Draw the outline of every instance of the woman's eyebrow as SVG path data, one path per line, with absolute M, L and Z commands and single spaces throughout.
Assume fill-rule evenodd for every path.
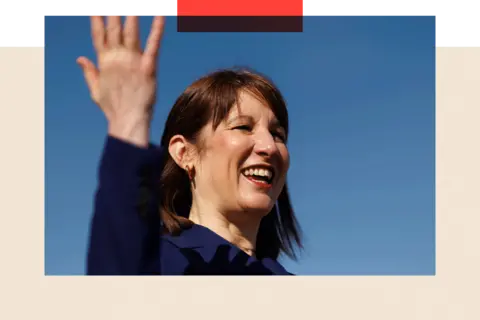
M 236 121 L 240 120 L 244 120 L 253 121 L 253 117 L 245 115 L 239 115 L 237 116 L 236 116 L 227 121 L 228 124 L 230 124 Z

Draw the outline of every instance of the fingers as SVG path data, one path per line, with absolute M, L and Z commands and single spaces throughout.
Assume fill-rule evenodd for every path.
M 122 28 L 121 16 L 111 16 L 107 17 L 107 23 L 106 27 L 102 16 L 93 16 L 91 19 L 91 23 L 92 35 L 94 46 L 97 52 L 100 52 L 107 47 L 118 47 L 123 45 L 129 49 L 139 49 L 140 45 L 138 16 L 130 16 L 126 18 L 124 28 Z M 165 17 L 155 17 L 153 21 L 150 33 L 145 47 L 144 54 L 146 56 L 154 59 L 158 54 L 160 43 L 164 31 Z
M 104 48 L 105 44 L 105 29 L 104 24 L 103 17 L 99 16 L 93 16 L 90 18 L 91 22 L 91 29 L 92 39 L 94 47 L 97 52 L 101 52 Z
M 77 64 L 82 68 L 84 75 L 85 80 L 88 87 L 91 95 L 94 97 L 97 89 L 98 77 L 99 73 L 94 63 L 87 58 L 85 57 L 79 57 L 77 60 Z
M 145 45 L 144 55 L 154 60 L 157 55 L 160 45 L 160 41 L 162 37 L 164 31 L 165 17 L 155 17 L 152 24 L 151 31 L 147 40 L 146 47 Z
M 138 17 L 136 16 L 128 16 L 125 21 L 124 32 L 123 30 L 124 43 L 125 47 L 129 49 L 136 49 L 138 50 L 140 46 L 139 35 Z
M 122 43 L 122 26 L 121 17 L 119 16 L 110 16 L 108 17 L 107 18 L 107 38 L 108 46 L 111 47 L 117 47 L 121 45 Z

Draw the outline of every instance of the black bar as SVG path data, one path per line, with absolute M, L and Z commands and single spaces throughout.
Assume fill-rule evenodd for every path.
M 480 8 L 475 8 L 461 9 L 455 8 L 453 9 L 440 9 L 440 40 L 480 40 Z
M 180 32 L 303 32 L 303 16 L 177 16 L 177 31 Z

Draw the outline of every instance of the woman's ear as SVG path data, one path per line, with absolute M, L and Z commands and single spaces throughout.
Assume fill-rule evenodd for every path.
M 169 143 L 168 150 L 171 156 L 176 163 L 179 167 L 184 168 L 188 164 L 191 159 L 189 157 L 189 150 L 191 146 L 187 140 L 181 135 L 176 135 L 171 138 Z

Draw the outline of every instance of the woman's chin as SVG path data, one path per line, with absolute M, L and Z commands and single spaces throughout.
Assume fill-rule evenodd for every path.
M 242 207 L 246 210 L 250 212 L 253 212 L 258 213 L 264 215 L 268 214 L 272 209 L 275 203 L 271 198 L 266 195 L 262 195 L 264 196 L 250 197 L 248 200 L 242 201 Z

